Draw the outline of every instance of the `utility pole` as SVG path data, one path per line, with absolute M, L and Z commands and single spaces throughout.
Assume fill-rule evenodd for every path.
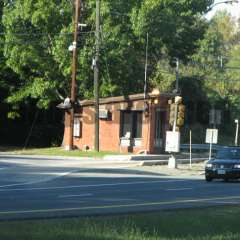
M 100 43 L 100 0 L 96 0 L 96 23 L 95 44 L 96 50 L 94 62 L 94 88 L 95 108 L 95 136 L 94 147 L 95 151 L 99 151 L 99 63 Z
M 239 124 L 239 120 L 237 119 L 235 119 L 236 127 L 235 141 L 235 146 L 238 146 L 238 138 Z
M 72 150 L 73 148 L 74 143 L 73 142 L 73 138 L 74 118 L 74 107 L 76 99 L 76 84 L 77 64 L 77 48 L 78 34 L 79 22 L 80 14 L 80 10 L 81 0 L 75 0 L 75 8 L 74 27 L 74 35 L 73 46 L 72 51 L 73 49 L 72 60 L 72 70 L 71 89 L 71 98 L 70 96 L 72 107 L 70 111 L 70 128 L 69 139 L 70 137 L 69 146 L 69 150 Z

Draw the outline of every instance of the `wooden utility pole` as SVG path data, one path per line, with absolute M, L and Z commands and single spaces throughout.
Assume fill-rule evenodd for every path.
M 79 26 L 80 10 L 81 0 L 75 0 L 75 8 L 74 27 L 74 38 L 73 43 L 72 66 L 72 71 L 71 90 L 71 98 L 70 96 L 72 107 L 70 111 L 70 121 L 69 146 L 69 150 L 72 150 L 74 146 L 73 140 L 74 120 L 74 107 L 76 100 L 76 84 L 77 64 L 77 52 L 78 32 Z
M 96 34 L 95 32 L 96 41 L 95 39 L 96 49 L 95 58 L 94 63 L 95 61 L 94 68 L 94 88 L 95 108 L 95 136 L 94 147 L 95 151 L 99 151 L 99 62 L 100 42 L 100 0 L 96 0 Z

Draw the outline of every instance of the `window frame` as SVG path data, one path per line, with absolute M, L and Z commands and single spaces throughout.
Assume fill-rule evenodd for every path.
M 143 127 L 143 111 L 141 110 L 121 110 L 120 117 L 120 138 L 126 138 L 126 132 L 124 136 L 124 114 L 128 113 L 129 115 L 130 113 L 130 139 L 142 139 Z M 140 121 L 138 121 L 138 114 L 141 116 Z M 138 124 L 133 124 L 136 122 Z M 140 126 L 142 127 L 139 127 Z

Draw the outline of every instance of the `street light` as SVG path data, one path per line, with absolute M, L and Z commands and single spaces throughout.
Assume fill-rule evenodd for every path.
M 239 124 L 239 120 L 237 119 L 235 119 L 236 127 L 235 141 L 235 146 L 239 145 L 238 144 L 238 138 Z

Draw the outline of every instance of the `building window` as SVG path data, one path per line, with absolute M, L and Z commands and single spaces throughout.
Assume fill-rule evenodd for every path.
M 122 111 L 121 114 L 121 137 L 134 138 L 141 138 L 142 136 L 142 111 Z

